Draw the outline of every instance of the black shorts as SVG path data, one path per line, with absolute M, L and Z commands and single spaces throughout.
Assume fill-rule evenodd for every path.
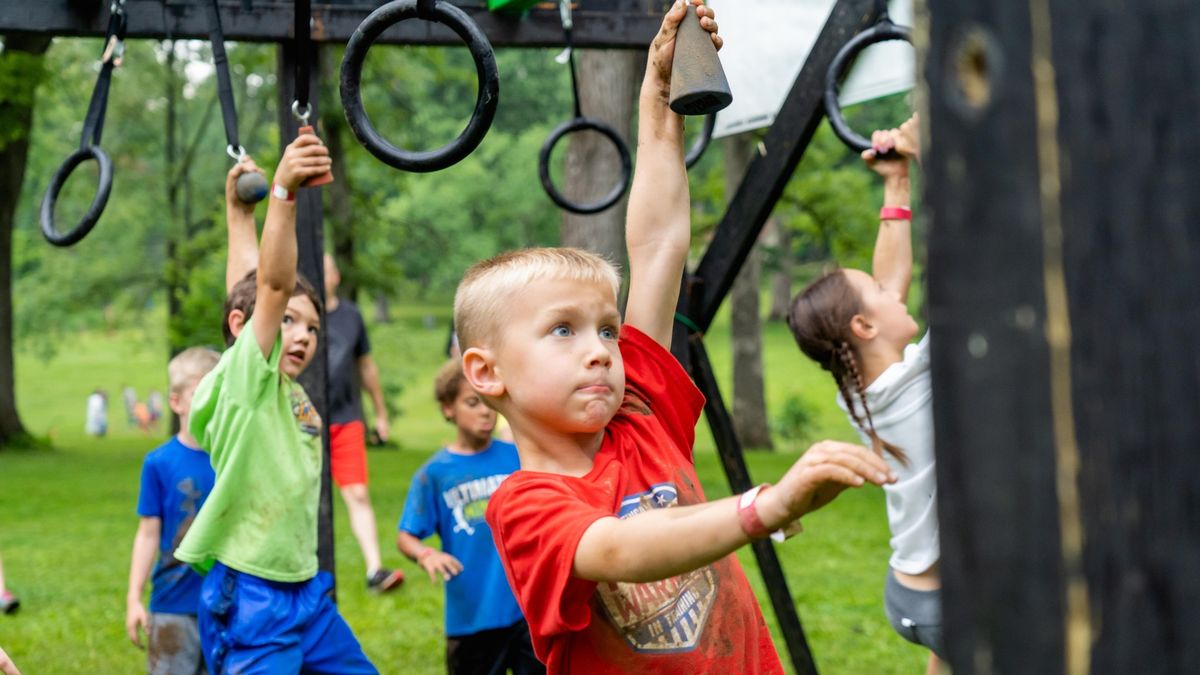
M 446 658 L 447 670 L 450 675 L 502 675 L 510 670 L 515 675 L 542 675 L 546 672 L 543 664 L 535 657 L 527 624 L 523 619 L 508 627 L 482 631 L 472 634 L 446 638 Z

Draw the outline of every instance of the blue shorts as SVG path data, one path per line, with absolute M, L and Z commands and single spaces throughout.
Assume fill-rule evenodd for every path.
M 355 675 L 379 675 L 327 593 L 332 589 L 332 577 L 325 571 L 304 582 L 293 583 L 275 582 L 233 570 L 218 562 L 203 580 L 198 616 L 201 644 L 210 673 L 268 674 L 283 673 L 321 673 Z

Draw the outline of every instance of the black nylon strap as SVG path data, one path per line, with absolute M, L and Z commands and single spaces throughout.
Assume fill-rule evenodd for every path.
M 93 91 L 85 118 L 79 146 L 81 150 L 91 146 L 100 146 L 113 69 L 123 54 L 123 42 L 126 30 L 126 16 L 120 9 L 111 13 L 106 32 L 105 49 L 102 55 L 102 66 Z
M 311 5 L 310 0 L 296 0 L 294 15 L 295 22 L 294 33 L 296 53 L 295 60 L 295 97 L 299 110 L 304 111 L 309 109 L 310 66 L 313 54 L 313 46 L 311 38 Z
M 241 150 L 238 132 L 236 107 L 226 54 L 218 0 L 211 0 L 208 6 L 210 28 L 209 32 L 214 66 L 216 72 L 218 92 L 227 142 L 230 149 L 235 152 Z

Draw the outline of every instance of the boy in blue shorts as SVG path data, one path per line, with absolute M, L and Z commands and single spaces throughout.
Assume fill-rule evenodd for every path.
M 146 456 L 143 466 L 137 511 L 140 519 L 132 550 L 127 599 L 126 628 L 130 641 L 142 649 L 141 632 L 147 633 L 147 668 L 150 675 L 171 675 L 204 673 L 196 615 L 202 578 L 173 555 L 176 547 L 186 533 L 213 486 L 214 476 L 208 457 L 188 430 L 189 411 L 194 390 L 201 378 L 217 364 L 220 355 L 211 349 L 192 347 L 175 356 L 168 364 L 169 406 L 180 416 L 180 432 Z M 158 562 L 154 567 L 149 615 L 142 601 L 142 595 L 157 554 Z
M 397 544 L 400 551 L 423 568 L 435 583 L 439 577 L 446 582 L 445 617 L 447 671 L 452 675 L 501 675 L 510 669 L 517 675 L 544 673 L 544 668 L 534 655 L 528 627 L 507 582 L 484 514 L 491 495 L 508 475 L 520 468 L 515 445 L 491 438 L 498 417 L 470 387 L 463 376 L 460 361 L 452 360 L 443 365 L 435 380 L 435 395 L 445 418 L 457 427 L 456 439 L 429 459 L 413 477 L 399 525 Z M 421 540 L 437 533 L 442 543 L 442 551 L 422 545 Z
M 253 207 L 236 200 L 236 177 L 257 169 L 251 161 L 242 162 L 227 174 L 226 193 L 229 245 L 224 330 L 228 348 L 214 370 L 199 383 L 193 398 L 189 429 L 209 453 L 217 477 L 209 499 L 176 552 L 176 557 L 207 573 L 201 589 L 198 619 L 204 653 L 211 673 L 377 673 L 330 598 L 332 576 L 317 569 L 317 517 L 322 459 L 321 419 L 302 387 L 295 380 L 314 357 L 321 324 L 321 302 L 311 284 L 297 275 L 296 206 L 293 196 L 305 179 L 330 171 L 328 151 L 314 134 L 302 134 L 286 148 L 277 168 L 259 250 L 257 245 Z

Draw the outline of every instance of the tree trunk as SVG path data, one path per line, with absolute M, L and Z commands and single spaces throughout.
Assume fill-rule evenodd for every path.
M 7 125 L 11 140 L 0 146 L 0 448 L 26 434 L 16 407 L 13 348 L 12 279 L 12 235 L 15 213 L 21 190 L 29 147 L 29 140 L 37 87 L 42 76 L 44 55 L 50 43 L 49 37 L 22 34 L 6 36 L 0 58 L 0 70 L 20 71 L 30 77 L 25 86 L 0 93 L 0 117 Z
M 346 153 L 347 124 L 341 106 L 330 104 L 336 94 L 335 88 L 339 80 L 336 70 L 341 59 L 331 51 L 333 46 L 325 45 L 320 48 L 325 52 L 320 60 L 322 71 L 320 80 L 332 90 L 326 93 L 330 99 L 322 108 L 319 133 L 328 148 L 333 165 L 334 182 L 325 187 L 327 231 L 332 242 L 333 254 L 343 275 L 338 290 L 338 296 L 357 302 L 359 287 L 355 264 L 352 190 Z
M 774 263 L 770 272 L 771 305 L 768 317 L 769 321 L 785 321 L 790 308 L 793 265 L 791 246 L 791 232 L 775 218 L 770 218 L 766 224 L 766 235 L 772 246 Z
M 631 124 L 637 89 L 638 63 L 643 57 L 635 52 L 627 50 L 577 50 L 575 54 L 582 111 L 585 116 L 610 124 L 628 144 L 633 135 Z M 608 139 L 595 132 L 581 132 L 568 135 L 563 193 L 576 202 L 591 202 L 608 193 L 621 178 L 619 157 Z M 564 213 L 561 230 L 562 244 L 594 251 L 625 268 L 624 224 L 627 194 L 610 208 L 593 216 Z
M 735 427 L 744 446 L 748 449 L 773 449 L 767 421 L 762 364 L 762 332 L 759 295 L 762 260 L 761 247 L 756 244 L 735 280 L 731 293 L 732 310 L 731 325 L 731 338 L 733 354 L 733 398 L 732 415 Z M 722 144 L 725 156 L 725 188 L 727 196 L 734 194 L 748 166 L 753 148 L 752 136 L 740 134 L 725 139 Z

